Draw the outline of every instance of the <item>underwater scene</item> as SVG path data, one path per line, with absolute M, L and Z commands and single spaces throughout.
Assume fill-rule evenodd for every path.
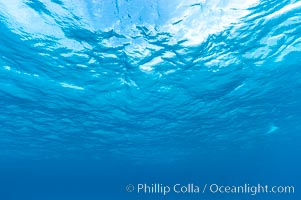
M 301 200 L 301 72 L 301 0 L 67 0 L 0 0 L 0 200 L 143 200 L 170 199 L 174 200 L 197 199 L 212 200 L 222 199 Z

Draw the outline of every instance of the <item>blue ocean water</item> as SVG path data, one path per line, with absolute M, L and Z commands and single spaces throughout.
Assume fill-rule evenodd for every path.
M 98 0 L 0 0 L 0 200 L 39 199 L 43 200 L 100 199 L 294 199 L 300 199 L 301 137 L 301 72 L 299 68 L 301 59 L 301 0 L 249 0 L 244 2 L 237 0 Z M 192 183 L 202 185 L 208 184 L 237 185 L 247 184 L 294 185 L 295 194 L 213 194 L 209 192 L 202 194 L 173 194 L 169 195 L 138 193 L 137 188 L 139 183 L 170 185 L 177 183 L 185 185 Z M 126 192 L 127 184 L 133 184 L 134 192 Z

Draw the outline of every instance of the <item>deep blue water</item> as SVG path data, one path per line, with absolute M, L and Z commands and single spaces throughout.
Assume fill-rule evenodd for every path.
M 38 200 L 154 199 L 300 199 L 301 157 L 301 0 L 250 0 L 246 1 L 230 0 L 46 0 L 0 0 L 0 200 Z M 296 188 L 294 194 L 213 194 L 209 192 L 202 194 L 138 194 L 137 187 L 139 183 L 171 185 L 178 183 L 185 185 L 190 183 L 199 184 L 241 185 L 245 184 L 292 185 Z M 125 189 L 128 184 L 134 184 L 134 192 L 128 193 Z

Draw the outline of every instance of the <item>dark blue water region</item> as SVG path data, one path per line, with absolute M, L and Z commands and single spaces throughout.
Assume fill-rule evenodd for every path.
M 296 200 L 300 198 L 300 170 L 301 164 L 298 158 L 300 152 L 294 151 L 296 148 L 288 147 L 280 147 L 274 150 L 264 149 L 261 151 L 240 153 L 242 152 L 226 152 L 220 155 L 212 153 L 197 160 L 191 159 L 168 163 L 137 163 L 126 160 L 97 161 L 85 160 L 46 160 L 42 161 L 24 160 L 11 160 L 6 162 L 2 161 L 0 169 L 0 198 L 7 200 L 29 199 L 34 200 L 38 199 L 49 200 L 53 199 L 60 200 L 69 200 L 73 199 L 77 200 L 116 199 L 281 199 L 285 200 L 290 199 Z M 209 191 L 209 185 L 227 186 L 258 186 L 258 184 L 265 186 L 294 186 L 294 192 L 277 194 L 260 192 L 254 195 L 251 191 L 244 193 L 221 193 L 217 192 L 213 193 Z M 173 192 L 173 185 L 179 184 L 178 189 L 184 188 L 184 192 L 177 193 Z M 167 194 L 164 195 L 162 191 L 168 185 L 172 191 Z M 133 192 L 127 192 L 127 185 L 132 185 L 135 187 Z M 141 189 L 139 193 L 136 191 L 139 184 L 149 188 Z M 203 193 L 204 184 L 208 185 L 205 193 Z M 199 192 L 196 191 L 199 186 Z

